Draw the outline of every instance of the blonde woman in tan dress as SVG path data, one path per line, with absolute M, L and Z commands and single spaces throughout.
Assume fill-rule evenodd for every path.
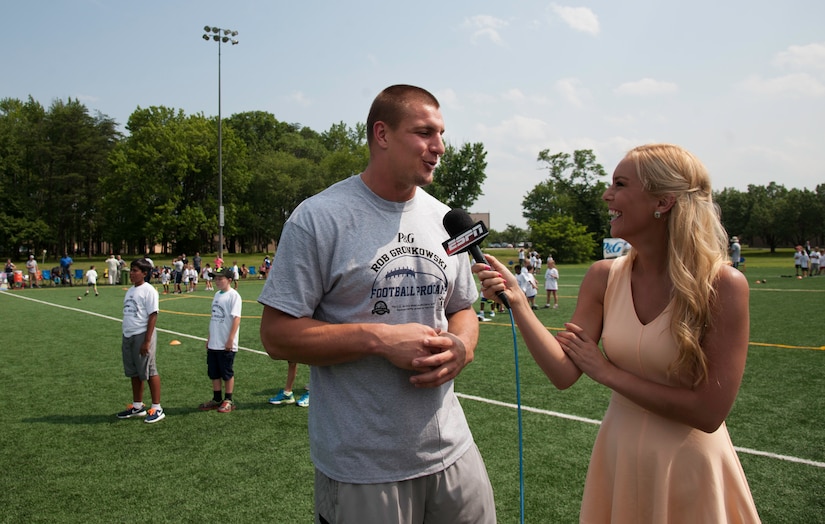
M 745 366 L 749 334 L 748 285 L 742 274 L 731 267 L 727 252 L 727 237 L 714 206 L 708 172 L 697 158 L 677 145 L 657 144 L 632 149 L 614 170 L 612 183 L 603 196 L 611 216 L 611 236 L 627 240 L 632 246 L 628 256 L 595 262 L 584 277 L 573 318 L 557 336 L 552 336 L 529 307 L 514 278 L 503 264 L 488 255 L 488 265 L 475 264 L 485 297 L 492 299 L 503 289 L 510 300 L 515 319 L 533 358 L 556 387 L 565 390 L 583 374 L 614 390 L 593 449 L 579 518 L 582 523 L 749 523 L 760 521 L 744 474 L 724 423 L 738 392 Z

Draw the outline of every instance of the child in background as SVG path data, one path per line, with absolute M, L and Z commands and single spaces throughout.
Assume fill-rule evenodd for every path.
M 229 413 L 236 408 L 233 400 L 234 378 L 234 360 L 238 350 L 239 327 L 241 319 L 242 303 L 241 297 L 231 286 L 234 275 L 231 269 L 227 268 L 219 272 L 211 274 L 218 288 L 212 303 L 212 312 L 209 328 L 209 336 L 206 344 L 207 354 L 207 370 L 213 386 L 213 399 L 203 403 L 199 406 L 199 410 L 206 411 L 216 409 L 220 413 Z M 222 379 L 225 386 L 225 394 L 222 401 L 221 396 L 221 383 Z
M 98 274 L 95 269 L 93 264 L 86 273 L 87 289 L 84 295 L 89 296 L 89 288 L 93 288 L 95 296 L 99 296 L 96 281 L 97 283 Z
M 234 280 L 232 281 L 232 285 L 234 289 L 237 289 L 238 285 L 238 281 L 240 278 L 240 270 L 237 261 L 233 261 L 233 265 L 231 267 L 234 276 Z
M 165 414 L 160 404 L 161 396 L 161 382 L 156 366 L 156 334 L 155 327 L 157 318 L 159 298 L 157 290 L 146 281 L 153 268 L 152 263 L 142 257 L 132 262 L 130 268 L 130 279 L 133 284 L 127 291 L 123 301 L 122 354 L 125 375 L 131 379 L 133 402 L 127 406 L 126 410 L 117 414 L 118 418 L 146 417 L 144 423 L 155 423 L 165 418 Z M 147 411 L 143 403 L 144 383 L 148 383 L 152 399 L 151 408 Z
M 553 309 L 558 309 L 558 294 L 557 296 L 559 274 L 554 261 L 552 258 L 548 258 L 547 263 L 547 268 L 545 274 L 545 279 L 546 301 L 545 308 L 550 308 L 551 294 L 554 301 Z
M 198 276 L 199 278 L 198 272 L 195 268 L 191 263 L 189 266 L 190 275 L 189 284 L 189 292 L 195 292 L 198 281 Z
M 191 292 L 190 283 L 191 274 L 190 269 L 188 265 L 184 265 L 182 272 L 182 286 L 186 293 Z
M 480 300 L 480 308 L 477 314 L 478 320 L 482 322 L 487 322 L 492 319 L 485 316 L 485 308 L 486 304 L 490 301 L 482 296 Z M 491 304 L 491 309 L 490 313 L 491 317 L 495 316 L 494 304 Z
M 296 401 L 293 391 L 294 384 L 297 374 L 297 362 L 288 362 L 288 366 L 287 379 L 284 388 L 279 391 L 275 396 L 269 399 L 269 403 L 275 405 L 295 404 L 299 407 L 309 407 L 310 392 L 307 384 L 305 391 Z
M 212 270 L 208 262 L 202 270 L 202 277 L 205 282 L 205 290 L 210 291 L 214 290 L 212 283 L 212 277 L 210 276 Z
M 809 276 L 812 277 L 818 275 L 820 271 L 821 263 L 821 256 L 820 249 L 817 245 L 809 254 L 809 258 L 810 272 Z
M 537 280 L 535 276 L 535 270 L 533 265 L 529 263 L 527 268 L 528 272 L 527 276 L 528 276 L 530 282 L 531 288 L 528 294 L 528 298 L 531 302 L 532 309 L 536 310 L 538 307 L 535 303 L 538 291 L 538 285 Z
M 531 272 L 532 267 L 529 262 L 525 262 L 524 266 L 516 265 L 515 268 L 517 272 L 517 277 L 519 286 L 527 298 L 529 304 L 533 310 L 537 309 L 535 302 L 535 297 L 537 294 L 537 284 Z
M 169 268 L 164 267 L 163 271 L 161 275 L 161 281 L 163 288 L 163 294 L 168 294 L 170 287 L 171 276 Z

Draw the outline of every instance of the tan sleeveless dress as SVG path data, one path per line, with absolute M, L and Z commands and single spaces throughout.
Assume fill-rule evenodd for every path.
M 585 486 L 580 519 L 584 523 L 752 523 L 760 521 L 743 471 L 724 423 L 714 433 L 709 434 L 650 412 L 614 391 L 593 449 Z M 672 303 L 654 320 L 644 325 L 638 320 L 632 300 L 629 257 L 622 257 L 613 262 L 604 299 L 603 347 L 610 361 L 619 367 L 642 378 L 664 384 L 677 385 L 667 374 L 668 366 L 677 356 L 678 350 L 669 328 L 672 311 Z

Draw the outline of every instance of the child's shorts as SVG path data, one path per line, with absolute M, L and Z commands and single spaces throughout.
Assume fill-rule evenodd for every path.
M 207 365 L 208 377 L 213 380 L 223 379 L 224 381 L 231 379 L 234 375 L 234 360 L 237 352 L 233 351 L 217 350 L 207 350 Z
M 154 331 L 150 343 L 149 351 L 147 355 L 141 355 L 140 348 L 144 341 L 146 332 L 129 337 L 122 336 L 122 356 L 125 376 L 130 377 L 138 377 L 142 381 L 146 381 L 150 377 L 158 374 L 155 361 L 157 332 Z

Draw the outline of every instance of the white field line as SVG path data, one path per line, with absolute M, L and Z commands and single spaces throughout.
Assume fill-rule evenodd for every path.
M 791 456 L 783 455 L 746 448 L 733 446 L 737 452 L 776 459 L 791 462 L 798 463 L 821 468 L 825 468 L 825 462 L 821 462 L 809 460 Z M 526 406 L 522 406 L 522 411 L 546 415 L 564 419 L 587 423 L 596 425 L 600 425 L 602 421 L 541 409 Z M 518 408 L 517 404 L 507 403 L 457 392 L 455 396 L 485 403 L 514 409 Z
M 101 314 L 77 308 L 47 302 L 30 297 L 15 293 L 9 293 L 3 296 L 10 296 L 38 303 L 49 306 L 78 312 L 122 323 L 122 319 Z M 187 334 L 161 328 L 156 328 L 156 331 L 166 333 L 177 336 L 205 342 L 208 340 L 204 337 Z M 267 355 L 266 352 L 250 348 L 239 346 L 239 350 L 241 350 L 262 355 Z
M 791 456 L 783 455 L 741 447 L 733 447 L 737 452 L 797 463 L 820 468 L 825 468 L 825 462 L 814 461 Z M 551 416 L 564 419 L 596 425 L 600 425 L 602 421 L 563 413 L 526 406 L 521 406 L 522 411 Z M 72 307 L 47 302 L 16 293 L 6 293 L 5 296 L 10 296 L 50 306 L 86 314 L 122 323 L 121 319 Z M 518 405 L 456 392 L 457 397 L 512 409 L 518 409 Z M 206 341 L 204 337 L 196 336 L 164 329 L 157 328 L 158 331 L 195 340 Z M 263 351 L 239 346 L 240 350 L 262 355 L 268 355 Z

